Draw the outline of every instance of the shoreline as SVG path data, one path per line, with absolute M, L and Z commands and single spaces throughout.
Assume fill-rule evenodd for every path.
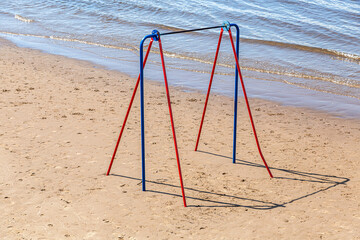
M 231 164 L 232 144 L 233 100 L 225 96 L 211 94 L 198 153 L 193 150 L 206 94 L 185 91 L 178 87 L 170 87 L 170 91 L 186 194 L 189 207 L 183 209 L 164 86 L 160 83 L 146 81 L 146 147 L 148 191 L 142 193 L 140 183 L 140 147 L 139 94 L 136 98 L 110 176 L 105 175 L 136 79 L 112 70 L 107 70 L 91 63 L 48 54 L 35 50 L 18 47 L 0 38 L 0 76 L 2 80 L 0 106 L 1 165 L 0 194 L 0 210 L 3 214 L 0 229 L 0 235 L 8 239 L 18 238 L 119 239 L 161 239 L 176 238 L 197 239 L 284 239 L 288 238 L 297 239 L 354 239 L 359 238 L 360 218 L 359 164 L 360 121 L 356 119 L 345 119 L 315 110 L 281 105 L 277 103 L 253 98 L 249 99 L 262 150 L 275 177 L 270 180 L 257 152 L 243 99 L 239 97 L 237 164 Z
M 295 86 L 289 83 L 284 85 L 284 83 L 275 81 L 267 82 L 262 81 L 261 78 L 252 78 L 247 75 L 247 70 L 243 69 L 243 73 L 248 94 L 251 98 L 262 99 L 266 101 L 275 102 L 282 105 L 296 107 L 312 109 L 316 111 L 324 112 L 344 118 L 360 119 L 360 104 L 357 98 L 339 94 L 331 94 L 325 90 L 324 91 L 310 90 L 304 87 Z M 135 52 L 118 49 L 116 54 L 109 49 L 97 49 L 96 47 L 83 51 L 82 49 L 86 46 L 79 43 L 63 43 L 56 40 L 50 41 L 46 39 L 34 39 L 30 37 L 12 36 L 1 35 L 5 38 L 20 47 L 38 50 L 45 53 L 68 57 L 77 60 L 89 62 L 96 65 L 100 68 L 111 70 L 115 70 L 134 78 L 138 77 L 133 73 L 138 71 L 138 65 L 133 63 L 139 59 Z M 170 78 L 170 86 L 176 86 L 193 91 L 202 93 L 206 93 L 208 85 L 208 78 L 203 76 L 203 73 L 190 72 L 174 68 L 168 62 L 172 58 L 168 58 L 167 71 Z M 233 95 L 233 84 L 217 75 L 217 80 L 213 82 L 212 92 L 231 98 Z M 161 83 L 162 76 L 161 67 L 151 62 L 147 63 L 146 80 Z M 98 54 L 97 51 L 105 51 L 104 55 Z M 172 76 L 177 76 L 175 81 L 171 81 Z M 242 95 L 241 88 L 238 95 Z M 193 64 L 200 64 L 200 62 L 194 62 Z M 192 81 L 186 80 L 187 79 L 192 79 Z

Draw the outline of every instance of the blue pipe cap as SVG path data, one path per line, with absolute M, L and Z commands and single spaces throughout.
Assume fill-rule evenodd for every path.
M 155 30 L 152 31 L 152 34 L 157 36 L 155 36 L 151 38 L 155 41 L 158 41 L 160 37 L 160 35 L 159 31 L 155 29 Z
M 229 31 L 231 26 L 230 22 L 228 21 L 224 21 L 223 24 L 223 29 L 227 31 Z

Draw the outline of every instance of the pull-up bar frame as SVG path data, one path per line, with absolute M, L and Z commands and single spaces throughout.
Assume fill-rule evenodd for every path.
M 158 41 L 159 45 L 161 59 L 168 104 L 173 135 L 178 168 L 184 206 L 187 207 L 183 183 L 176 137 L 174 123 L 172 113 L 170 97 L 167 80 L 166 70 L 161 41 L 161 36 L 183 33 L 207 30 L 212 29 L 221 28 L 220 34 L 213 67 L 203 113 L 195 149 L 197 151 L 208 100 L 210 92 L 221 40 L 224 29 L 228 31 L 236 63 L 235 66 L 235 83 L 234 106 L 234 122 L 233 145 L 233 163 L 236 163 L 236 144 L 237 122 L 238 87 L 238 78 L 239 74 L 245 99 L 252 127 L 259 153 L 270 176 L 273 177 L 271 172 L 263 156 L 257 136 L 244 84 L 238 59 L 239 57 L 239 39 L 240 31 L 238 25 L 230 23 L 226 21 L 223 25 L 219 26 L 208 27 L 188 30 L 161 33 L 154 29 L 152 33 L 143 38 L 140 43 L 140 73 L 136 83 L 130 103 L 121 129 L 107 173 L 109 175 L 122 135 L 124 129 L 127 121 L 138 86 L 140 85 L 140 97 L 141 133 L 141 148 L 142 170 L 142 190 L 146 192 L 145 167 L 145 135 L 144 106 L 144 69 L 153 41 Z M 143 52 L 144 42 L 149 38 L 151 39 L 144 60 Z M 231 32 L 231 27 L 236 27 L 236 50 L 235 48 Z
M 223 25 L 219 26 L 208 27 L 195 29 L 188 30 L 176 31 L 164 33 L 160 33 L 160 36 L 169 35 L 182 33 L 193 32 L 207 30 L 219 28 L 223 28 L 225 26 Z

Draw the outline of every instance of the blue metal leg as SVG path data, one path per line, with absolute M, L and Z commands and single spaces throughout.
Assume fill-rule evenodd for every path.
M 233 163 L 237 162 L 236 161 L 236 156 L 237 130 L 237 114 L 238 96 L 238 71 L 235 62 L 235 84 L 234 103 L 234 125 L 233 130 L 234 128 L 233 139 Z M 235 24 L 231 24 L 231 26 L 235 26 L 237 31 L 236 32 L 236 52 L 238 59 L 239 57 L 239 27 Z
M 151 34 L 144 37 L 140 44 L 140 104 L 141 110 L 140 108 L 141 114 L 141 149 L 142 169 L 142 190 L 146 192 L 146 188 L 145 181 L 146 183 L 145 172 L 145 132 L 144 111 L 144 79 L 143 58 L 143 47 L 144 41 L 148 38 L 153 38 L 156 42 L 158 35 L 156 34 Z
M 141 41 L 140 46 L 140 98 L 141 110 L 140 108 L 141 114 L 141 149 L 142 169 L 142 190 L 146 192 L 145 177 L 145 134 L 144 115 L 144 85 L 143 58 L 143 46 L 144 40 L 147 38 L 145 38 Z

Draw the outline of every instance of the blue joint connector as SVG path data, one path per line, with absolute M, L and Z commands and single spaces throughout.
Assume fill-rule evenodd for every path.
M 158 41 L 160 37 L 160 32 L 159 31 L 155 29 L 155 30 L 152 31 L 152 35 L 157 35 L 153 37 L 151 38 L 155 41 Z
M 224 21 L 223 24 L 223 29 L 227 31 L 229 31 L 231 26 L 230 22 L 228 21 Z

